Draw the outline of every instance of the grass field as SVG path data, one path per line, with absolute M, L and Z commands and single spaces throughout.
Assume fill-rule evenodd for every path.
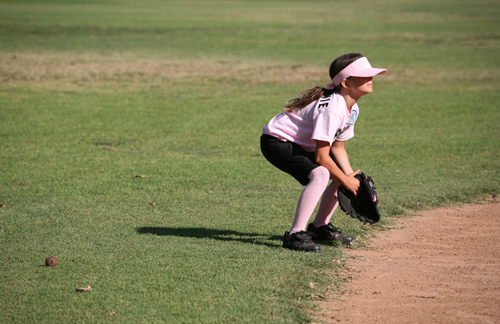
M 348 52 L 362 52 L 374 66 L 389 69 L 388 75 L 375 77 L 375 92 L 360 101 L 361 115 L 356 125 L 356 136 L 346 144 L 352 165 L 373 176 L 377 185 L 383 221 L 375 226 L 364 225 L 337 212 L 333 221 L 347 233 L 358 237 L 357 247 L 401 217 L 422 209 L 482 201 L 500 192 L 500 57 L 500 1 L 379 1 L 206 1 L 58 0 L 0 1 L 0 203 L 5 205 L 0 210 L 0 323 L 165 323 L 306 323 L 314 320 L 314 300 L 333 297 L 346 283 L 337 275 L 344 270 L 345 252 L 336 244 L 323 244 L 320 254 L 304 254 L 281 249 L 282 235 L 290 226 L 302 186 L 270 165 L 260 154 L 259 139 L 262 128 L 283 104 L 308 86 L 328 84 L 328 66 L 335 57 Z M 51 254 L 59 258 L 58 267 L 44 267 L 44 259 Z M 78 293 L 75 289 L 91 285 L 92 290 Z

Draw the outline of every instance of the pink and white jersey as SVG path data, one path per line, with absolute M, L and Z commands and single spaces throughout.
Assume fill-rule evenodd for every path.
M 356 103 L 349 114 L 344 97 L 338 93 L 334 93 L 330 96 L 321 98 L 302 109 L 294 111 L 290 113 L 284 111 L 272 118 L 268 124 L 263 129 L 263 133 L 280 139 L 280 140 L 293 142 L 301 146 L 308 151 L 314 152 L 316 148 L 316 140 L 325 141 L 332 145 L 334 141 L 346 141 L 354 136 L 354 124 L 359 114 L 359 108 Z

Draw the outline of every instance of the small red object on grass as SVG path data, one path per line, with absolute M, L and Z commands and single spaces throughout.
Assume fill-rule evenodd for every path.
M 57 258 L 53 256 L 50 256 L 46 258 L 45 263 L 46 266 L 51 266 L 51 267 L 59 265 L 58 264 L 58 260 Z

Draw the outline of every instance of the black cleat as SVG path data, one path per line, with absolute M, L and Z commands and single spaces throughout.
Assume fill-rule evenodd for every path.
M 313 239 L 318 240 L 334 240 L 339 241 L 343 244 L 348 244 L 353 241 L 354 237 L 347 235 L 343 235 L 341 229 L 334 227 L 331 223 L 319 227 L 315 227 L 312 223 L 308 225 L 307 230 L 311 235 Z
M 283 243 L 283 247 L 289 249 L 298 251 L 315 252 L 321 252 L 321 247 L 313 242 L 312 238 L 310 233 L 304 231 L 294 232 L 296 233 L 289 234 L 289 232 L 285 232 Z

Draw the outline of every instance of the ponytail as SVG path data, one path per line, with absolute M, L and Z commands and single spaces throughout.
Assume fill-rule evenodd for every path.
M 312 87 L 308 89 L 301 93 L 299 97 L 291 100 L 287 101 L 284 107 L 285 112 L 292 112 L 295 110 L 299 110 L 305 107 L 311 103 L 325 96 L 329 96 L 333 93 L 335 89 L 328 89 L 321 87 Z

